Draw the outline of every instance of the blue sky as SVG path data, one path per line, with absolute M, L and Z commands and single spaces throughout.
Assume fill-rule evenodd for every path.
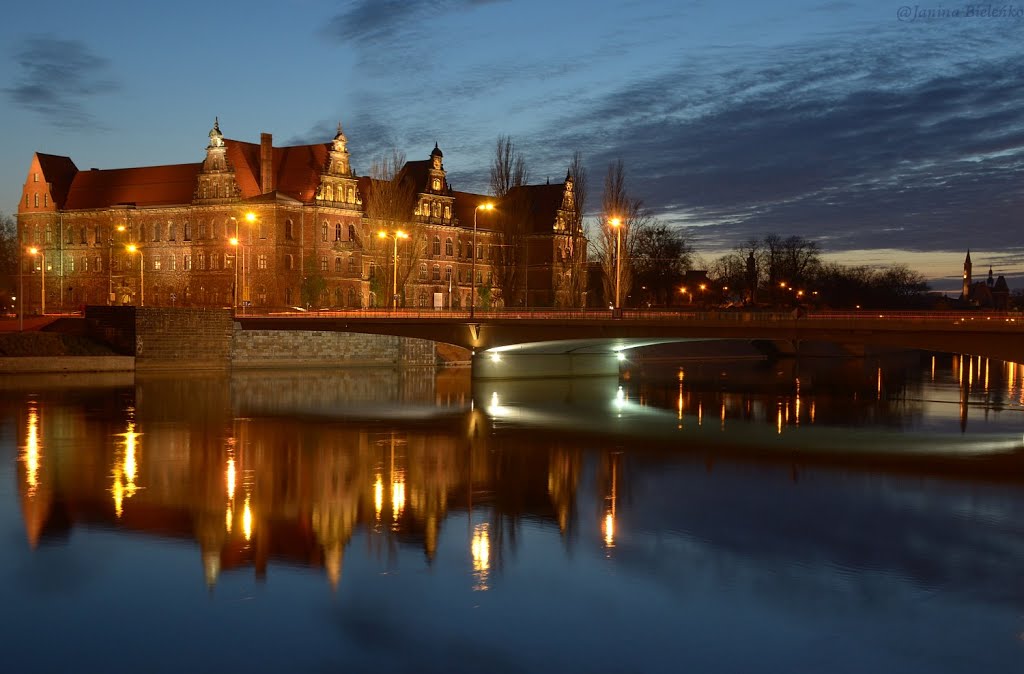
M 339 119 L 345 125 L 356 170 L 367 172 L 373 159 L 395 146 L 411 159 L 425 158 L 437 140 L 456 189 L 486 191 L 487 165 L 498 134 L 510 134 L 527 159 L 533 181 L 561 179 L 575 149 L 581 151 L 590 171 L 590 207 L 595 210 L 607 163 L 622 158 L 632 190 L 663 220 L 683 226 L 706 261 L 753 236 L 774 233 L 815 237 L 830 257 L 859 265 L 905 262 L 934 278 L 935 287 L 956 287 L 964 251 L 971 247 L 975 269 L 1024 277 L 1024 5 L 938 3 L 811 1 L 780 3 L 657 0 L 600 3 L 577 1 L 399 0 L 298 0 L 261 7 L 237 2 L 183 2 L 149 5 L 132 2 L 18 4 L 5 10 L 0 51 L 0 184 L 0 212 L 13 212 L 33 151 L 68 155 L 83 169 L 201 161 L 214 115 L 228 137 L 257 142 L 260 131 L 273 132 L 276 144 L 328 141 Z

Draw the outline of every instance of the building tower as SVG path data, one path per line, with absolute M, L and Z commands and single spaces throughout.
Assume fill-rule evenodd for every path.
M 962 299 L 966 300 L 970 299 L 970 289 L 972 281 L 971 271 L 972 273 L 972 264 L 969 250 L 968 248 L 963 268 L 963 276 Z

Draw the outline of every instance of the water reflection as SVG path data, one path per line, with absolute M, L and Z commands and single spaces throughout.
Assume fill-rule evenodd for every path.
M 616 587 L 607 567 L 633 585 L 653 586 L 684 606 L 712 587 L 718 594 L 705 605 L 711 614 L 721 598 L 819 615 L 824 597 L 854 597 L 873 618 L 892 610 L 890 584 L 939 595 L 953 585 L 979 603 L 1018 610 L 1024 603 L 1016 578 L 1024 547 L 1018 524 L 1024 515 L 1020 369 L 1017 365 L 938 356 L 915 363 L 686 363 L 611 379 L 471 383 L 464 374 L 431 374 L 428 387 L 401 374 L 365 373 L 395 396 L 387 401 L 357 375 L 244 374 L 228 378 L 140 377 L 134 386 L 95 391 L 13 392 L 0 396 L 0 411 L 17 417 L 17 485 L 29 548 L 66 546 L 72 530 L 115 531 L 127 547 L 154 538 L 185 542 L 202 567 L 192 566 L 195 581 L 221 593 L 228 576 L 257 579 L 301 568 L 331 591 L 356 593 L 374 574 L 414 558 L 436 583 L 447 574 L 456 579 L 447 592 L 475 592 L 480 602 L 507 592 L 535 592 L 529 581 L 564 562 L 566 569 L 558 581 L 590 596 Z M 649 599 L 626 612 L 638 616 L 652 605 Z M 604 567 L 588 567 L 591 555 Z

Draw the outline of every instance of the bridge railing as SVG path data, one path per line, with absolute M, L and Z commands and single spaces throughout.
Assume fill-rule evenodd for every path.
M 667 309 L 623 309 L 617 319 L 611 310 L 589 309 L 538 309 L 483 310 L 474 312 L 473 320 L 485 321 L 504 320 L 608 321 L 612 319 L 626 321 L 675 321 L 729 323 L 769 323 L 811 321 L 866 323 L 889 322 L 980 326 L 985 324 L 1024 328 L 1024 315 L 1020 312 L 947 312 L 864 310 L 850 311 L 774 312 L 721 310 L 717 311 L 702 311 Z M 254 311 L 250 308 L 242 317 L 381 319 L 419 319 L 468 321 L 471 317 L 468 310 L 401 309 L 395 310 L 373 309 L 289 311 Z

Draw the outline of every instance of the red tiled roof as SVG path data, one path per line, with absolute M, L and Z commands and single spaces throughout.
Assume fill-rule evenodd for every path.
M 78 170 L 74 163 L 69 157 L 50 155 L 42 153 L 35 153 L 44 177 L 44 181 L 52 185 L 51 194 L 54 202 L 58 208 L 63 208 L 65 203 L 73 180 Z
M 327 162 L 329 148 L 327 144 L 308 145 L 273 148 L 273 168 L 274 186 L 277 191 L 303 202 L 312 201 L 320 181 L 320 176 Z M 260 145 L 241 141 L 225 139 L 228 160 L 235 169 L 236 177 L 243 198 L 251 198 L 261 194 L 261 168 Z
M 196 185 L 196 177 L 202 164 L 180 164 L 173 165 L 105 170 L 78 171 L 72 182 L 64 209 L 81 209 L 102 208 L 117 204 L 133 203 L 138 206 L 153 206 L 191 203 Z
M 497 206 L 497 200 L 490 196 L 458 191 L 454 191 L 454 213 L 461 227 L 472 228 L 475 208 L 480 205 L 488 202 L 493 203 Z M 500 229 L 497 210 L 486 211 L 482 209 L 477 217 L 477 230 L 485 230 L 496 231 Z
M 528 203 L 527 210 L 530 228 L 530 233 L 549 233 L 557 218 L 557 212 L 562 204 L 565 186 L 564 182 L 555 184 L 533 185 L 528 185 L 512 188 L 505 199 L 523 198 Z

